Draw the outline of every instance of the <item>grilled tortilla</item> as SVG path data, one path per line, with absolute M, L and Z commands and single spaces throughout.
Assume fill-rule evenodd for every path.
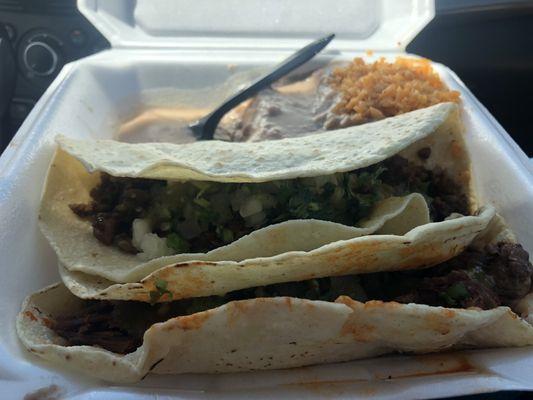
M 168 280 L 169 295 L 160 297 L 160 301 L 222 293 L 252 286 L 324 276 L 377 271 L 381 268 L 413 269 L 435 264 L 454 256 L 467 246 L 492 218 L 493 211 L 489 206 L 475 215 L 458 216 L 455 212 L 472 214 L 477 206 L 471 187 L 469 160 L 464 146 L 458 112 L 455 104 L 446 103 L 372 123 L 317 135 L 259 143 L 200 142 L 183 145 L 157 144 L 131 144 L 108 141 L 81 142 L 63 137 L 58 138 L 59 149 L 51 166 L 41 206 L 40 226 L 58 255 L 66 285 L 79 296 L 87 298 L 124 298 L 148 301 L 158 279 Z M 252 196 L 244 196 L 246 204 L 238 206 L 238 218 L 244 218 L 244 232 L 233 227 L 236 218 L 226 221 L 214 220 L 208 213 L 225 200 L 218 195 L 251 186 Z M 279 201 L 265 213 L 265 193 L 253 193 L 266 185 L 274 192 L 273 198 L 279 198 L 287 185 L 292 188 L 286 201 Z M 145 249 L 146 241 L 164 246 L 163 256 L 150 257 L 150 250 L 131 255 L 123 250 L 137 244 L 133 252 Z M 199 236 L 184 238 L 191 230 L 179 224 L 201 221 L 211 218 Z M 415 167 L 407 167 L 406 180 L 394 179 L 387 183 L 386 175 L 404 169 L 406 163 Z M 121 192 L 119 203 L 95 202 L 111 191 Z M 457 187 L 459 194 L 433 193 L 432 186 Z M 464 198 L 459 209 L 452 207 L 444 214 L 449 198 Z M 129 207 L 132 201 L 148 195 L 150 206 Z M 452 178 L 440 179 L 440 186 L 423 179 L 444 175 Z M 342 207 L 330 202 L 340 187 Z M 195 203 L 191 220 L 183 209 Z M 295 200 L 302 193 L 320 198 Z M 106 235 L 118 226 L 122 230 L 118 236 Z M 411 171 L 416 171 L 423 178 L 413 181 Z M 185 207 L 168 207 L 176 201 Z M 179 254 L 166 253 L 170 246 Z M 451 211 L 453 220 L 443 220 Z M 428 208 L 434 223 L 429 224 Z M 255 197 L 263 199 L 259 208 Z

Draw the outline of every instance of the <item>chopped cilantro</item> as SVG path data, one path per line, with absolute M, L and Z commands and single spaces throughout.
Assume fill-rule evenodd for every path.
M 166 238 L 166 242 L 168 247 L 172 248 L 174 250 L 179 254 L 180 253 L 184 253 L 188 251 L 189 251 L 189 243 L 178 234 L 176 233 L 170 233 Z
M 221 238 L 224 243 L 230 243 L 234 241 L 234 236 L 233 232 L 229 229 L 225 228 L 221 226 L 217 226 L 216 229 L 216 233 L 219 238 Z
M 171 291 L 168 290 L 167 287 L 168 284 L 167 281 L 160 279 L 156 279 L 155 284 L 155 289 L 157 290 L 153 290 L 149 292 L 150 298 L 150 303 L 153 304 L 159 301 L 159 300 L 163 295 L 168 294 L 168 295 L 171 300 L 173 296 Z
M 448 305 L 453 306 L 457 305 L 462 300 L 468 297 L 469 293 L 463 282 L 458 282 L 451 286 L 444 292 L 440 293 L 440 296 Z
M 320 205 L 316 202 L 310 202 L 308 205 L 309 212 L 310 211 L 315 212 L 320 210 Z
M 146 216 L 150 222 L 154 232 L 166 234 L 167 246 L 177 253 L 192 251 L 205 252 L 236 240 L 252 231 L 276 223 L 297 219 L 316 219 L 354 226 L 362 219 L 368 217 L 377 202 L 392 195 L 402 196 L 411 192 L 399 182 L 392 187 L 382 181 L 382 175 L 387 169 L 380 163 L 363 169 L 309 178 L 299 178 L 260 183 L 226 183 L 195 181 L 187 182 L 166 182 L 151 190 L 152 200 Z M 252 200 L 256 200 L 256 211 L 252 213 L 246 212 Z M 428 183 L 421 180 L 418 185 L 423 189 L 427 189 Z M 181 235 L 187 231 L 187 240 Z
M 198 205 L 203 208 L 207 208 L 210 206 L 210 202 L 204 198 L 198 197 L 194 199 L 194 203 Z

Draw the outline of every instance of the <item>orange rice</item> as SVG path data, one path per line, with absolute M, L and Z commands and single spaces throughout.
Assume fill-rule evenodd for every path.
M 333 72 L 330 83 L 341 95 L 341 100 L 332 110 L 337 114 L 345 114 L 349 116 L 351 124 L 358 124 L 404 113 L 443 102 L 459 102 L 460 92 L 450 90 L 444 85 L 428 60 L 422 59 L 411 59 L 398 57 L 393 63 L 386 62 L 383 57 L 374 63 L 366 64 L 362 58 L 356 58 L 348 66 L 336 68 Z

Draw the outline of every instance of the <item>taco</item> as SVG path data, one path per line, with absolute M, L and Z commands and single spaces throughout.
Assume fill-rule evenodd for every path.
M 437 352 L 450 349 L 533 345 L 533 301 L 532 284 L 533 270 L 527 253 L 505 228 L 500 218 L 495 218 L 484 232 L 464 251 L 454 258 L 424 270 L 387 272 L 315 279 L 242 289 L 219 296 L 200 297 L 153 305 L 131 301 L 83 300 L 75 296 L 62 284 L 56 284 L 28 297 L 17 320 L 17 331 L 24 345 L 33 353 L 55 364 L 109 381 L 125 383 L 138 381 L 148 373 L 211 373 L 283 368 L 372 357 L 392 352 L 415 353 Z M 165 293 L 165 283 L 160 281 L 157 288 Z
M 470 177 L 470 163 L 464 146 L 457 107 L 449 102 L 372 123 L 310 136 L 257 143 L 200 142 L 182 145 L 160 144 L 130 144 L 111 141 L 80 141 L 58 137 L 59 148 L 50 169 L 40 212 L 40 226 L 59 257 L 65 283 L 80 297 L 100 297 L 148 301 L 158 279 L 166 279 L 170 295 L 159 298 L 164 301 L 181 298 L 219 294 L 248 287 L 326 276 L 394 269 L 413 269 L 441 262 L 459 253 L 487 226 L 494 212 L 490 207 L 478 211 Z

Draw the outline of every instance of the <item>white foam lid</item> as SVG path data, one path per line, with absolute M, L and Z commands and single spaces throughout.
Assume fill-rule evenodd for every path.
M 267 48 L 271 49 L 296 48 L 323 34 L 336 33 L 338 38 L 330 45 L 330 49 L 347 50 L 404 51 L 407 44 L 434 18 L 434 0 L 288 0 L 227 0 L 223 1 L 207 0 L 78 0 L 78 8 L 88 19 L 110 42 L 113 47 L 156 48 Z

